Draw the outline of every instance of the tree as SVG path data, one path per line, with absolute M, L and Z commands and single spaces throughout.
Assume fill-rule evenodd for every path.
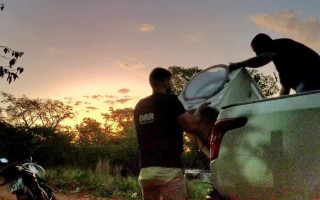
M 3 52 L 2 55 L 0 53 L 0 57 L 9 60 L 8 64 L 7 64 L 3 66 L 1 64 L 0 69 L 0 77 L 3 78 L 6 76 L 7 76 L 7 80 L 9 83 L 9 84 L 13 81 L 11 80 L 15 81 L 18 77 L 18 74 L 20 74 L 25 70 L 21 67 L 14 68 L 16 67 L 14 67 L 18 59 L 24 55 L 24 52 L 17 51 L 10 48 L 9 47 L 0 45 L 1 52 Z M 4 7 L 4 5 L 2 2 L 0 5 L 0 12 L 3 11 Z
M 202 71 L 202 70 L 197 67 L 187 68 L 185 68 L 177 66 L 172 66 L 167 69 L 172 73 L 173 84 L 174 84 L 173 92 L 178 95 L 180 94 L 187 83 L 197 74 Z
M 101 126 L 101 123 L 97 122 L 95 119 L 89 118 L 84 118 L 80 124 L 75 126 L 78 132 L 78 140 L 77 140 L 79 144 L 83 145 L 102 144 L 106 139 L 105 135 L 103 134 L 103 130 Z
M 63 120 L 67 119 L 71 119 L 74 118 L 73 108 L 71 106 L 67 105 L 66 105 L 62 102 L 58 100 L 55 100 L 47 99 L 45 100 L 39 100 L 40 108 L 40 113 L 39 117 L 43 126 L 52 128 L 55 130 Z
M 259 73 L 258 70 L 252 69 L 253 70 L 248 70 L 250 74 L 254 80 L 258 85 L 260 88 L 262 92 L 265 97 L 271 97 L 275 94 L 279 92 L 279 88 L 277 84 L 278 80 L 278 79 L 275 73 L 273 73 L 273 76 L 269 75 L 267 75 L 267 76 L 262 73 Z
M 21 126 L 30 127 L 34 125 L 39 118 L 40 116 L 40 105 L 38 100 L 30 99 L 25 96 L 22 97 L 17 99 L 11 94 L 7 94 L 9 93 L 1 92 L 4 99 L 0 102 L 3 103 L 8 103 L 8 105 L 4 110 L 5 113 L 7 117 L 8 122 L 17 125 Z
M 71 119 L 74 117 L 73 109 L 70 105 L 66 105 L 62 102 L 57 100 L 43 99 L 31 99 L 25 96 L 17 98 L 10 94 L 3 92 L 1 93 L 4 99 L 0 102 L 8 104 L 4 111 L 9 122 L 19 126 L 31 127 L 37 125 L 42 125 L 42 126 L 56 130 L 62 121 L 68 118 Z
M 105 120 L 105 124 L 106 130 L 110 131 L 109 134 L 109 135 L 114 136 L 120 135 L 116 133 L 118 132 L 119 133 L 123 131 L 128 128 L 131 128 L 133 125 L 133 108 L 128 108 L 118 109 L 114 110 L 111 106 L 109 109 L 109 112 L 107 113 L 102 114 L 102 115 Z

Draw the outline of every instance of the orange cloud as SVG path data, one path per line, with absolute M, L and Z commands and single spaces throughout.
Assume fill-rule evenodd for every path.
M 85 107 L 89 110 L 97 110 L 99 108 L 95 107 L 90 107 L 92 106 L 88 107 Z
M 65 97 L 64 99 L 68 101 L 72 101 L 74 99 L 71 97 Z
M 98 100 L 102 97 L 104 96 L 101 95 L 92 95 L 91 98 L 97 100 Z
M 320 46 L 320 20 L 314 17 L 303 19 L 291 10 L 283 10 L 270 14 L 258 14 L 250 16 L 249 19 L 259 26 L 263 28 L 271 30 L 288 35 L 299 41 L 303 42 L 311 46 L 318 47 Z
M 107 101 L 103 101 L 108 104 L 112 104 L 116 102 L 113 100 L 105 100 Z
M 118 103 L 123 104 L 129 101 L 135 99 L 131 97 L 125 97 L 117 100 L 115 101 Z
M 150 32 L 155 30 L 155 29 L 154 25 L 150 24 L 144 24 L 140 27 L 140 31 L 143 32 Z
M 108 95 L 107 93 L 106 98 L 116 98 L 116 96 L 112 95 Z
M 121 93 L 125 94 L 131 91 L 129 90 L 131 89 L 125 88 L 123 88 L 117 91 L 120 93 Z

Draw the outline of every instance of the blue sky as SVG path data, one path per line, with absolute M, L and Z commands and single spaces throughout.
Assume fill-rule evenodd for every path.
M 2 0 L 6 7 L 0 15 L 0 43 L 16 50 L 24 51 L 25 55 L 18 61 L 17 65 L 24 67 L 25 71 L 16 82 L 9 84 L 1 80 L 1 90 L 16 96 L 26 95 L 31 98 L 51 98 L 67 101 L 85 115 L 97 116 L 102 112 L 106 112 L 109 106 L 122 107 L 132 107 L 141 98 L 151 93 L 148 83 L 148 74 L 155 67 L 168 67 L 174 65 L 189 67 L 197 66 L 203 69 L 216 64 L 226 64 L 246 59 L 254 55 L 250 47 L 251 40 L 257 33 L 264 32 L 274 38 L 289 37 L 306 44 L 320 53 L 320 1 L 274 0 L 265 1 L 243 0 L 226 1 L 220 0 L 106 0 L 30 0 L 26 1 L 18 0 Z M 260 69 L 263 73 L 270 74 L 275 70 L 272 63 Z

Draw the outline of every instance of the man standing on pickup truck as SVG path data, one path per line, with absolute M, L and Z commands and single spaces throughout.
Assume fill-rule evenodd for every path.
M 153 94 L 139 101 L 134 110 L 134 118 L 138 141 L 141 160 L 141 168 L 138 180 L 142 191 L 144 200 L 158 200 L 162 197 L 163 200 L 186 200 L 186 190 L 185 181 L 182 175 L 182 161 L 180 156 L 183 151 L 183 131 L 185 130 L 191 133 L 197 132 L 198 124 L 200 118 L 199 113 L 206 105 L 200 107 L 194 115 L 187 113 L 182 104 L 178 99 L 176 95 L 173 95 L 171 91 L 172 85 L 171 76 L 171 72 L 163 68 L 155 68 L 151 73 L 149 77 L 149 81 L 152 88 Z
M 294 89 L 298 93 L 320 89 L 320 57 L 318 53 L 306 46 L 293 40 L 285 38 L 272 40 L 267 34 L 260 33 L 254 37 L 251 43 L 252 50 L 256 53 L 257 56 L 244 61 L 230 64 L 228 68 L 232 71 L 244 67 L 257 68 L 267 64 L 272 60 L 279 74 L 280 82 L 282 87 L 280 91 L 280 95 L 289 95 L 290 89 Z

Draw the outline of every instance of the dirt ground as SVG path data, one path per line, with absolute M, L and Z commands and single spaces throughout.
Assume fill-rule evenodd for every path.
M 91 198 L 90 196 L 86 195 L 70 196 L 66 196 L 61 194 L 55 193 L 57 200 L 98 200 L 98 198 Z M 6 186 L 2 187 L 0 187 L 0 200 L 16 200 L 16 196 L 9 192 Z M 122 198 L 105 199 L 105 198 L 102 200 L 126 200 Z M 101 200 L 100 198 L 99 200 Z

